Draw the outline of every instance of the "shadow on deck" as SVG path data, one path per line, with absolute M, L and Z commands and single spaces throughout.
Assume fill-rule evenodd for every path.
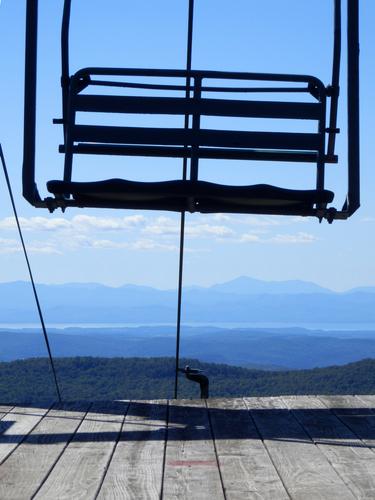
M 85 422 L 105 423 L 116 422 L 121 423 L 125 417 L 126 426 L 119 435 L 119 431 L 109 431 L 89 432 L 78 429 L 74 436 L 74 442 L 149 441 L 165 440 L 168 432 L 168 441 L 185 439 L 191 441 L 208 440 L 212 430 L 214 440 L 260 440 L 275 440 L 311 443 L 311 439 L 318 439 L 320 444 L 330 443 L 338 438 L 337 429 L 340 423 L 340 439 L 334 443 L 340 446 L 364 446 L 363 444 L 353 441 L 353 431 L 360 428 L 360 440 L 375 441 L 375 407 L 342 407 L 318 408 L 305 405 L 301 408 L 256 408 L 258 400 L 272 401 L 273 398 L 246 398 L 242 400 L 173 401 L 155 401 L 149 402 L 129 401 L 87 403 L 73 402 L 49 405 L 28 405 L 13 408 L 6 420 L 0 420 L 0 443 L 18 443 L 24 439 L 30 444 L 65 443 L 71 439 L 71 433 L 56 432 L 38 433 L 38 429 L 27 433 L 22 437 L 19 433 L 12 435 L 12 427 L 18 417 L 33 415 L 56 420 L 81 420 L 83 411 Z M 243 408 L 227 407 L 234 401 L 242 401 Z M 372 443 L 365 446 L 372 448 Z M 305 427 L 309 427 L 308 434 Z M 308 398 L 313 401 L 313 397 Z

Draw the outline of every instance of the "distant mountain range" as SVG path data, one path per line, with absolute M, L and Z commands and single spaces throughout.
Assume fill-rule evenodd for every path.
M 322 287 L 314 283 L 299 280 L 277 281 L 265 281 L 259 280 L 245 276 L 242 276 L 227 282 L 211 286 L 209 289 L 215 292 L 230 293 L 245 295 L 274 294 L 299 294 L 322 293 L 334 293 L 330 290 Z
M 300 281 L 263 281 L 243 276 L 228 282 L 214 285 L 210 287 L 186 287 L 183 294 L 183 322 L 222 323 L 246 322 L 315 323 L 375 322 L 375 287 L 356 288 L 343 293 L 338 293 L 310 282 Z M 69 283 L 60 285 L 38 284 L 38 290 L 46 321 L 53 323 L 137 323 L 141 324 L 174 323 L 176 316 L 177 295 L 175 290 L 161 290 L 150 287 L 134 285 L 126 285 L 116 288 L 94 283 Z M 29 323 L 38 321 L 30 285 L 26 282 L 0 283 L 0 323 Z
M 231 365 L 268 370 L 303 369 L 328 366 L 334 364 L 339 365 L 360 360 L 367 357 L 375 357 L 375 332 L 336 332 L 310 331 L 299 328 L 281 329 L 228 329 L 209 327 L 183 327 L 181 338 L 181 355 L 207 362 L 224 363 Z M 104 357 L 154 357 L 175 356 L 175 327 L 148 326 L 133 328 L 83 328 L 49 329 L 49 337 L 52 351 L 55 358 L 81 356 Z M 40 329 L 32 330 L 0 330 L 0 361 L 8 361 L 46 356 L 46 349 Z

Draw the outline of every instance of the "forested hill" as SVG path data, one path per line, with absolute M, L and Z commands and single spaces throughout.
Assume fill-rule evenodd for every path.
M 375 359 L 368 359 L 342 366 L 293 371 L 262 371 L 185 359 L 181 361 L 181 366 L 187 364 L 204 370 L 210 381 L 210 396 L 262 396 L 297 394 L 375 394 Z M 76 357 L 55 359 L 57 373 L 64 400 L 152 399 L 172 397 L 174 376 L 174 358 L 103 358 Z M 56 398 L 47 358 L 34 358 L 22 360 L 0 363 L 0 403 L 44 401 Z M 180 397 L 199 397 L 199 386 L 181 376 Z

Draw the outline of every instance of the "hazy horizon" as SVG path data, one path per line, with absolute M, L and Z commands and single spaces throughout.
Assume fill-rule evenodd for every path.
M 302 279 L 274 279 L 262 279 L 247 275 L 242 274 L 224 281 L 214 281 L 211 283 L 203 285 L 196 283 L 188 284 L 184 284 L 183 288 L 202 288 L 206 289 L 214 287 L 218 285 L 222 285 L 243 279 L 247 279 L 256 282 L 266 283 L 270 284 L 275 283 L 275 284 L 299 282 L 303 283 L 316 285 L 326 290 L 336 293 L 343 293 L 358 289 L 375 288 L 375 284 L 359 284 L 353 287 L 340 289 L 336 289 L 333 287 L 328 287 L 316 281 L 309 281 Z M 161 287 L 131 282 L 124 282 L 120 284 L 114 285 L 110 283 L 90 280 L 91 281 L 53 281 L 47 282 L 37 281 L 37 285 L 55 286 L 74 285 L 98 285 L 110 288 L 120 288 L 128 286 L 151 288 L 163 291 L 170 291 L 177 290 L 177 283 L 175 288 L 171 287 Z M 0 280 L 0 284 L 7 284 L 21 282 L 26 283 L 30 282 L 27 278 L 19 280 Z

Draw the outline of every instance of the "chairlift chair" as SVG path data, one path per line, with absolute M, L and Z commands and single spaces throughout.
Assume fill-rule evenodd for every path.
M 32 205 L 50 209 L 75 207 L 117 208 L 209 213 L 220 212 L 312 216 L 328 220 L 349 218 L 359 206 L 359 169 L 358 0 L 347 0 L 347 62 L 348 158 L 347 162 L 348 194 L 341 211 L 332 206 L 334 193 L 324 188 L 325 165 L 339 162 L 335 150 L 335 137 L 338 132 L 337 123 L 341 45 L 341 0 L 334 0 L 334 39 L 332 81 L 327 85 L 314 76 L 304 75 L 217 71 L 198 71 L 191 68 L 193 13 L 193 0 L 189 0 L 189 18 L 187 62 L 186 70 L 89 67 L 81 69 L 71 76 L 69 69 L 69 29 L 71 0 L 65 0 L 61 33 L 62 49 L 62 118 L 53 121 L 63 126 L 64 140 L 59 149 L 65 157 L 62 179 L 47 181 L 47 189 L 52 195 L 41 199 L 35 180 L 36 82 L 37 62 L 38 0 L 27 0 L 23 182 L 23 195 Z M 316 183 L 310 190 L 289 189 L 265 184 L 234 186 L 204 181 L 199 178 L 199 163 L 201 159 L 310 163 L 316 168 Z M 76 182 L 72 180 L 73 164 L 76 155 L 103 155 L 175 158 L 183 158 L 182 178 L 156 182 L 143 182 L 114 178 L 90 182 Z M 79 123 L 77 115 L 82 113 L 136 115 L 181 116 L 181 127 L 170 128 L 121 126 Z M 254 118 L 286 120 L 297 125 L 294 132 L 284 132 L 210 129 L 202 128 L 201 117 Z M 236 95 L 249 95 L 261 93 L 279 97 L 273 100 L 237 99 Z M 299 124 L 307 120 L 316 123 L 316 133 L 299 132 Z M 281 96 L 298 95 L 301 99 L 289 101 Z M 114 95 L 113 89 L 124 89 L 123 95 Z M 148 93 L 144 96 L 136 95 L 139 88 Z M 225 99 L 212 97 L 216 94 L 229 96 Z M 305 96 L 312 96 L 314 102 L 308 102 Z

